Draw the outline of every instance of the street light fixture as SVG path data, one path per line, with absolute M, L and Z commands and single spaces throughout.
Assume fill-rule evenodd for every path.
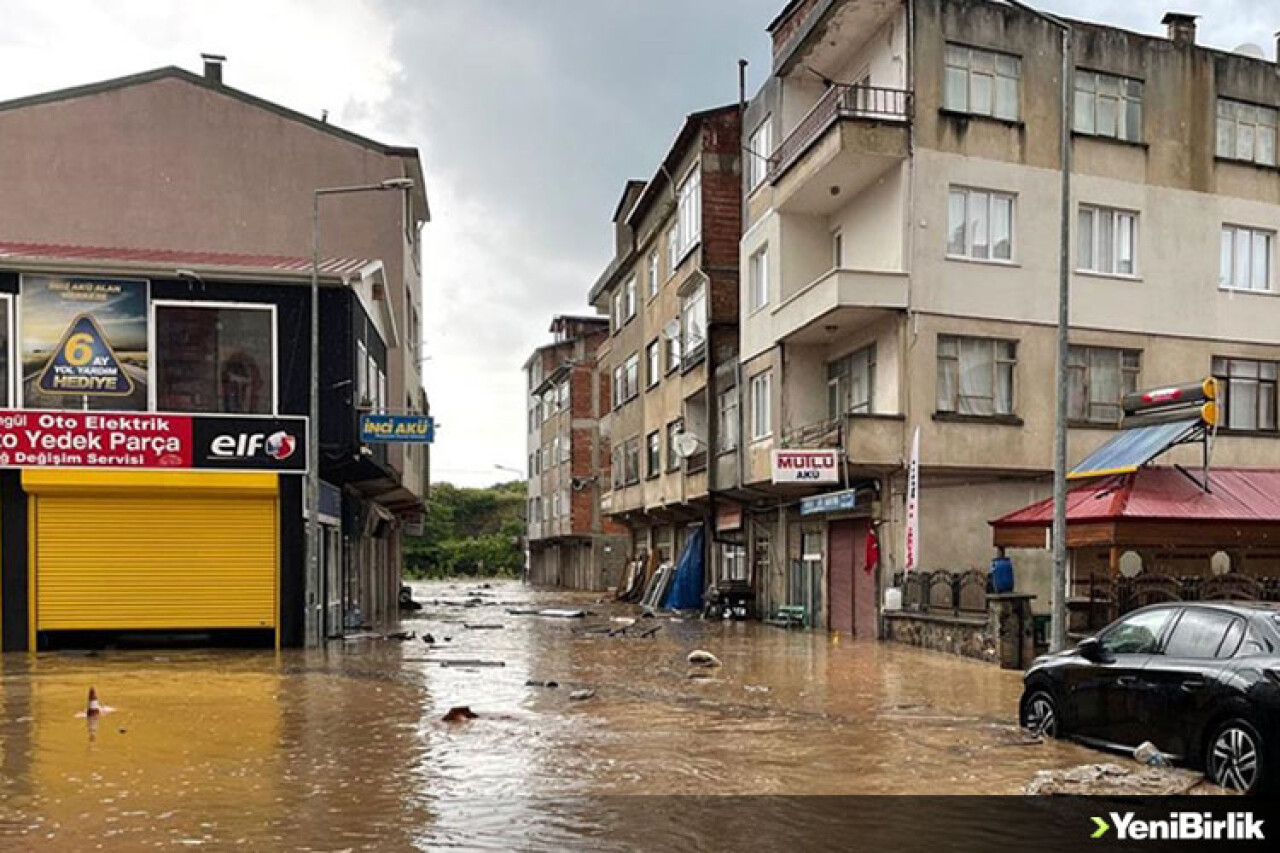
M 307 647 L 319 646 L 321 631 L 320 615 L 326 604 L 320 600 L 321 578 L 319 559 L 320 427 L 320 366 L 319 326 L 320 198 L 324 196 L 386 191 L 409 191 L 415 186 L 411 178 L 400 177 L 387 179 L 377 184 L 318 188 L 313 191 L 310 314 L 310 396 L 307 453 L 307 551 L 305 584 L 304 643 Z
M 494 468 L 501 471 L 514 474 L 522 478 L 527 477 L 524 471 L 511 467 L 495 463 Z

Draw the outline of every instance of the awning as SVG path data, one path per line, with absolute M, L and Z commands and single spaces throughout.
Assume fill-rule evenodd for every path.
M 1204 423 L 1200 417 L 1125 430 L 1097 450 L 1068 473 L 1068 479 L 1079 479 L 1133 472 L 1170 448 L 1199 436 L 1204 431 Z

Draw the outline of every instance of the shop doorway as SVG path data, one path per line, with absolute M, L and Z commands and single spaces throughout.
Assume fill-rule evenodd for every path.
M 829 530 L 830 559 L 829 582 L 829 626 L 831 630 L 846 633 L 858 638 L 874 638 L 876 633 L 876 585 L 873 571 L 867 571 L 866 554 L 867 538 L 870 531 L 870 521 L 865 518 L 845 521 L 831 522 Z

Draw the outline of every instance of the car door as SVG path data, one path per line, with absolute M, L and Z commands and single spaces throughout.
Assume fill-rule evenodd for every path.
M 1196 748 L 1208 719 L 1225 689 L 1222 677 L 1244 636 L 1246 627 L 1242 618 L 1228 612 L 1205 607 L 1187 606 L 1180 611 L 1156 654 L 1152 655 L 1140 675 L 1141 688 L 1138 692 L 1138 713 L 1142 740 L 1150 740 L 1161 751 L 1180 758 L 1188 757 Z
M 1071 731 L 1080 737 L 1105 743 L 1132 746 L 1139 733 L 1138 702 L 1139 677 L 1157 649 L 1174 611 L 1168 607 L 1156 607 L 1132 613 L 1106 628 L 1098 637 L 1102 655 L 1098 661 L 1088 661 L 1081 657 L 1066 675 Z

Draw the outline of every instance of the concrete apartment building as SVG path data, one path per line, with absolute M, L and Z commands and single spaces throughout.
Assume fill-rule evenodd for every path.
M 692 527 L 716 522 L 716 493 L 738 486 L 738 243 L 741 231 L 740 113 L 737 104 L 688 115 L 655 174 L 647 181 L 628 181 L 614 213 L 615 255 L 590 291 L 590 303 L 609 318 L 609 335 L 598 351 L 601 368 L 611 380 L 610 410 L 603 425 L 612 453 L 601 470 L 607 478 L 601 509 L 630 532 L 633 556 L 655 553 L 665 563 L 678 556 Z M 742 559 L 742 524 L 727 513 L 716 523 L 718 543 L 708 549 L 715 564 L 727 562 L 729 575 L 745 577 Z
M 746 188 L 747 222 L 741 245 L 741 354 L 747 418 L 745 487 L 773 494 L 748 503 L 747 516 L 766 610 L 790 603 L 810 606 L 813 623 L 874 637 L 879 592 L 903 563 L 906 467 L 914 431 L 920 434 L 920 569 L 985 568 L 993 555 L 988 521 L 1049 494 L 1052 468 L 1059 238 L 1062 37 L 1054 25 L 1002 3 L 976 0 L 795 0 L 770 24 L 774 68 L 743 119 L 747 148 L 768 156 L 750 159 Z M 1113 436 L 1124 391 L 1218 375 L 1226 392 L 1214 463 L 1274 468 L 1280 461 L 1276 390 L 1280 329 L 1275 239 L 1280 223 L 1280 171 L 1276 152 L 1280 83 L 1276 64 L 1251 46 L 1230 53 L 1196 44 L 1195 18 L 1174 14 L 1163 39 L 1075 21 L 1069 460 L 1074 463 Z M 778 448 L 840 448 L 854 505 L 802 516 L 794 500 L 807 492 L 771 485 L 771 453 Z M 1018 588 L 1037 594 L 1036 610 L 1049 609 L 1049 553 L 1018 553 Z M 877 533 L 880 567 L 866 566 L 866 536 Z M 1198 464 L 1190 448 L 1171 458 Z
M 160 470 L 36 470 L 25 464 L 2 471 L 4 648 L 32 648 L 60 631 L 204 631 L 263 629 L 284 645 L 303 644 L 304 614 L 313 613 L 326 636 L 356 625 L 387 626 L 396 620 L 404 526 L 421 512 L 428 481 L 426 447 L 361 445 L 356 424 L 362 411 L 427 412 L 419 370 L 422 299 L 418 233 L 429 217 L 421 164 L 416 149 L 384 145 L 226 85 L 221 58 L 207 57 L 203 77 L 174 67 L 0 103 L 0 280 L 6 408 L 120 409 L 147 414 L 185 413 L 223 423 L 306 415 L 309 407 L 309 296 L 313 190 L 411 178 L 413 190 L 325 197 L 320 204 L 321 288 L 321 585 L 309 595 L 305 588 L 303 483 L 297 471 L 241 474 Z M 137 392 L 130 397 L 53 400 L 36 388 L 29 343 L 61 319 L 42 313 L 62 295 L 94 290 L 130 295 L 130 328 L 145 330 L 123 359 Z M 111 338 L 119 300 L 107 298 L 81 309 Z M 275 456 L 289 456 L 302 432 L 292 427 Z
M 600 511 L 600 497 L 605 488 L 601 472 L 607 470 L 609 448 L 601 434 L 600 421 L 610 407 L 610 374 L 600 368 L 596 352 L 609 333 L 609 321 L 601 317 L 555 316 L 550 327 L 554 341 L 535 350 L 525 364 L 528 410 L 527 426 L 528 470 L 527 520 L 528 580 L 534 585 L 599 591 L 617 583 L 630 548 L 627 532 Z

